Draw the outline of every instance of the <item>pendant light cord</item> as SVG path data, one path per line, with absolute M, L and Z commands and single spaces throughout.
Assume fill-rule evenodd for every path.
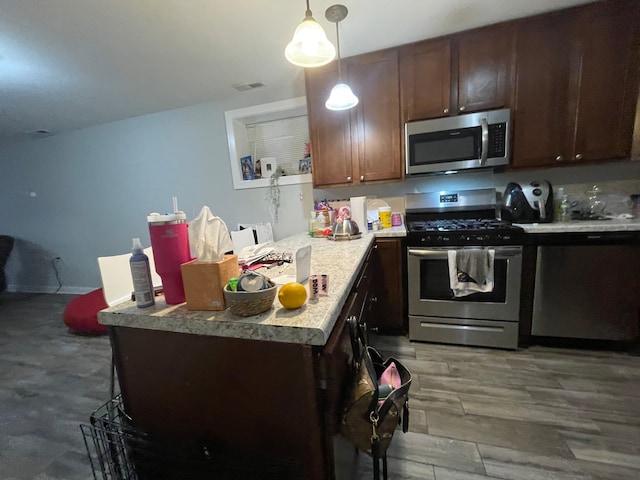
M 340 49 L 339 30 L 339 26 L 338 28 L 339 21 L 337 21 L 336 23 L 336 27 L 337 47 L 338 67 L 338 80 L 340 83 L 341 79 L 341 58 Z
M 309 0 L 306 0 L 306 10 L 305 17 L 312 17 L 312 13 L 310 9 Z

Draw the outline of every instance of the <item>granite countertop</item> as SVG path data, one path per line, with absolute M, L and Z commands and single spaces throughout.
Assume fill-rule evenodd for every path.
M 590 221 L 580 221 L 526 224 L 514 224 L 524 229 L 526 233 L 536 234 L 537 233 L 568 233 L 591 232 L 640 231 L 640 219 L 632 219 L 628 220 L 620 219 L 608 219 L 610 220 Z
M 373 233 L 375 237 L 406 237 L 407 231 L 405 225 L 402 225 L 383 229 L 375 231 L 368 233 Z
M 202 335 L 316 345 L 324 345 L 329 337 L 367 253 L 376 236 L 367 234 L 358 239 L 349 241 L 332 241 L 325 238 L 311 238 L 304 234 L 298 234 L 276 242 L 275 251 L 294 253 L 300 247 L 311 245 L 311 274 L 329 274 L 329 295 L 315 300 L 308 300 L 300 309 L 288 310 L 281 306 L 277 298 L 269 311 L 250 317 L 239 317 L 228 311 L 188 311 L 185 304 L 167 305 L 163 296 L 157 297 L 155 306 L 142 309 L 136 307 L 134 302 L 127 301 L 97 313 L 100 324 Z M 295 275 L 295 262 L 271 269 L 258 270 L 272 277 L 283 275 Z

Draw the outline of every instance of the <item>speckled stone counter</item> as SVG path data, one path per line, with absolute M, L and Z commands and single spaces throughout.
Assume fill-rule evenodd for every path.
M 406 237 L 407 233 L 406 227 L 404 225 L 400 226 L 397 226 L 383 229 L 368 233 L 373 233 L 375 237 L 380 237 L 384 238 L 391 237 Z
M 525 224 L 515 224 L 524 229 L 526 233 L 535 234 L 560 233 L 597 232 L 634 231 L 640 231 L 640 219 L 622 220 L 624 219 L 609 219 L 611 220 L 593 221 L 581 221 Z
M 316 301 L 308 300 L 300 309 L 288 310 L 282 307 L 276 298 L 270 311 L 251 317 L 239 317 L 228 311 L 188 311 L 185 304 L 167 305 L 162 296 L 156 297 L 156 305 L 143 309 L 137 308 L 134 302 L 128 301 L 98 313 L 99 322 L 106 325 L 213 336 L 315 345 L 325 345 L 365 258 L 366 253 L 375 239 L 374 235 L 364 235 L 359 239 L 347 241 L 332 241 L 325 238 L 311 238 L 304 234 L 298 234 L 275 243 L 275 251 L 295 253 L 298 248 L 311 244 L 311 274 L 329 274 L 329 295 Z M 295 275 L 295 263 L 269 269 L 260 269 L 261 273 L 273 277 L 281 275 Z

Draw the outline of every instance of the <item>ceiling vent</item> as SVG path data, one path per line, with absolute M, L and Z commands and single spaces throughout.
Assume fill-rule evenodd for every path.
M 263 83 L 259 82 L 252 82 L 250 83 L 241 83 L 233 85 L 233 89 L 234 88 L 239 91 L 242 92 L 262 87 L 266 86 Z

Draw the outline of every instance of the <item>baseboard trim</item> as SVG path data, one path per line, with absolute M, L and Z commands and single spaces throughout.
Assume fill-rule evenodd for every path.
M 61 288 L 50 286 L 33 286 L 15 285 L 9 284 L 7 290 L 8 292 L 15 293 L 36 293 L 59 294 L 83 294 L 88 293 L 96 289 L 98 287 L 61 287 Z

